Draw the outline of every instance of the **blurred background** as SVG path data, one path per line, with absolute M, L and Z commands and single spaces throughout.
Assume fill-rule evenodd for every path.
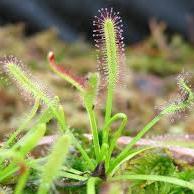
M 57 1 L 49 0 L 33 0 L 29 1 L 23 0 L 18 1 L 16 0 L 0 0 L 0 24 L 5 25 L 9 23 L 16 23 L 21 22 L 25 23 L 25 33 L 29 35 L 51 27 L 55 27 L 61 38 L 65 41 L 73 42 L 81 38 L 88 40 L 91 40 L 91 29 L 93 16 L 96 15 L 98 9 L 104 7 L 114 7 L 116 11 L 121 12 L 124 24 L 125 39 L 127 43 L 136 42 L 145 38 L 149 32 L 149 21 L 151 18 L 155 18 L 160 21 L 165 21 L 168 27 L 168 32 L 172 33 L 176 32 L 181 34 L 186 38 L 192 41 L 190 31 L 193 31 L 194 17 L 193 19 L 194 9 L 194 0 L 188 0 L 185 1 L 181 0 L 138 0 L 94 0 L 96 1 L 88 0 L 55 0 Z
M 79 75 L 86 75 L 90 71 L 95 71 L 96 67 L 96 54 L 92 37 L 92 21 L 99 8 L 106 7 L 113 7 L 115 11 L 119 11 L 123 20 L 124 28 L 124 37 L 126 48 L 126 53 L 127 79 L 125 83 L 126 87 L 120 88 L 115 97 L 114 106 L 114 113 L 119 111 L 124 112 L 128 115 L 129 119 L 125 135 L 132 135 L 136 134 L 138 130 L 157 114 L 158 107 L 165 103 L 166 100 L 177 94 L 176 82 L 175 78 L 183 69 L 190 72 L 194 72 L 194 0 L 108 0 L 106 1 L 100 0 L 10 0 L 0 0 L 0 56 L 12 54 L 23 60 L 26 65 L 32 70 L 34 74 L 49 85 L 49 89 L 59 96 L 66 112 L 69 123 L 73 128 L 85 131 L 89 129 L 88 120 L 80 98 L 75 89 L 71 87 L 52 73 L 48 66 L 47 55 L 50 50 L 55 51 L 57 62 L 63 64 Z M 26 109 L 30 109 L 29 102 L 24 102 L 17 90 L 14 86 L 7 86 L 4 80 L 0 80 L 0 135 L 4 136 L 7 132 L 16 128 L 20 122 Z M 187 117 L 176 118 L 177 122 L 170 122 L 168 117 L 161 120 L 148 135 L 177 134 L 193 134 L 194 130 L 194 112 L 187 112 Z M 96 107 L 98 114 L 103 116 L 103 100 L 100 99 Z

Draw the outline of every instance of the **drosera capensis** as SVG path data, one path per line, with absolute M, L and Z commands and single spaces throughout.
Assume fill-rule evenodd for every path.
M 116 85 L 119 81 L 122 76 L 123 76 L 122 71 L 123 67 L 125 64 L 124 46 L 122 32 L 123 32 L 122 28 L 123 26 L 121 17 L 119 16 L 119 12 L 114 12 L 112 8 L 110 10 L 102 8 L 98 11 L 99 13 L 95 18 L 93 22 L 94 30 L 93 29 L 94 34 L 93 34 L 96 48 L 97 46 L 97 55 L 98 69 L 100 73 L 101 77 L 101 82 L 106 82 L 107 88 L 107 99 L 106 104 L 105 123 L 109 120 L 111 116 L 113 97 Z
M 83 105 L 87 111 L 92 135 L 92 140 L 86 150 L 85 143 L 76 138 L 68 122 L 58 96 L 48 93 L 47 87 L 40 83 L 38 79 L 33 77 L 22 62 L 12 56 L 4 57 L 0 58 L 1 69 L 18 87 L 20 89 L 34 99 L 34 105 L 31 111 L 27 115 L 26 120 L 17 131 L 17 133 L 12 134 L 0 149 L 0 183 L 3 184 L 15 180 L 15 194 L 23 193 L 31 185 L 35 186 L 35 192 L 39 194 L 45 194 L 58 188 L 63 189 L 73 187 L 79 187 L 84 186 L 86 194 L 95 194 L 97 185 L 104 181 L 134 181 L 162 182 L 166 184 L 171 184 L 194 191 L 194 184 L 188 180 L 185 180 L 175 176 L 155 174 L 131 174 L 127 172 L 121 175 L 118 175 L 119 170 L 124 163 L 145 152 L 153 150 L 155 146 L 149 146 L 141 148 L 134 148 L 134 146 L 156 123 L 165 116 L 174 115 L 183 111 L 190 107 L 194 101 L 194 94 L 188 82 L 187 73 L 183 73 L 178 76 L 177 81 L 179 89 L 179 96 L 174 100 L 166 104 L 161 109 L 158 115 L 151 120 L 120 152 L 116 148 L 118 139 L 122 134 L 128 120 L 127 116 L 123 113 L 112 114 L 113 99 L 116 88 L 122 77 L 122 72 L 125 62 L 124 46 L 122 32 L 122 20 L 118 13 L 112 9 L 102 8 L 94 19 L 94 36 L 97 49 L 98 60 L 98 72 L 90 73 L 85 77 L 79 76 L 68 70 L 67 66 L 56 63 L 54 52 L 49 52 L 48 59 L 51 69 L 67 82 L 75 87 L 78 91 L 83 100 Z M 37 158 L 30 157 L 30 153 L 47 131 L 48 122 L 54 118 L 58 124 L 55 130 L 58 135 L 54 142 L 48 155 Z M 101 124 L 96 116 L 95 105 L 98 97 L 98 93 L 101 87 L 105 87 L 107 92 L 104 120 Z M 79 161 L 80 155 L 84 166 L 83 170 L 74 167 L 68 162 L 70 157 L 75 157 L 75 161 Z M 112 125 L 119 120 L 120 124 L 112 133 Z M 37 111 L 41 103 L 46 104 L 41 112 Z M 20 178 L 17 180 L 13 179 L 17 174 Z M 24 135 L 19 139 L 17 138 L 18 134 Z M 72 147 L 76 147 L 76 152 Z M 102 133 L 102 138 L 99 137 Z

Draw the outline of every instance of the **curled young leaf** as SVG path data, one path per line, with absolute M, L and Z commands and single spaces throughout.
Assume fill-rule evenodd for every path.
M 167 102 L 159 108 L 161 112 L 161 114 L 168 114 L 172 122 L 178 118 L 178 119 L 183 115 L 184 115 L 189 108 L 191 108 L 194 102 L 194 95 L 190 85 L 189 82 L 188 77 L 189 79 L 190 75 L 191 74 L 183 72 L 177 76 L 177 83 L 179 91 L 177 95 L 174 97 L 173 97 Z
M 55 60 L 55 56 L 53 52 L 51 50 L 48 55 L 48 59 L 51 67 L 54 72 L 56 73 L 62 78 L 74 86 L 80 91 L 83 92 L 86 85 L 86 79 L 83 77 L 74 75 L 73 73 L 62 65 L 56 63 Z

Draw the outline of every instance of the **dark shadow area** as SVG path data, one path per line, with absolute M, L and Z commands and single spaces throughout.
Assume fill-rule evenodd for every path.
M 135 42 L 144 38 L 149 32 L 148 23 L 150 19 L 154 17 L 158 20 L 161 20 L 167 23 L 168 28 L 168 32 L 173 33 L 175 32 L 180 33 L 186 38 L 191 39 L 189 32 L 193 27 L 194 1 L 190 0 L 185 1 L 181 0 L 132 0 L 128 1 L 124 0 L 109 0 L 105 1 L 101 0 L 58 0 L 54 1 L 50 0 L 34 0 L 30 1 L 22 0 L 18 1 L 12 0 L 0 0 L 0 24 L 3 25 L 9 23 L 24 22 L 26 25 L 26 34 L 30 35 L 31 34 L 45 29 L 50 27 L 54 27 L 58 30 L 60 37 L 64 40 L 72 42 L 82 37 L 82 38 L 90 40 L 91 38 L 91 28 L 93 16 L 96 14 L 98 9 L 102 7 L 113 7 L 116 11 L 120 11 L 123 19 L 126 42 Z

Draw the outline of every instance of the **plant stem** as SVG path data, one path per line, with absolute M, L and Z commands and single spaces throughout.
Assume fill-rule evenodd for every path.
M 25 188 L 28 177 L 30 173 L 30 169 L 29 171 L 28 167 L 22 175 L 20 175 L 15 191 L 14 194 L 22 194 L 23 193 L 23 189 Z
M 138 140 L 139 142 L 139 138 L 140 140 L 142 136 L 146 133 L 161 119 L 164 114 L 162 113 L 161 113 L 152 120 L 141 130 L 140 131 L 130 142 L 124 149 L 117 157 L 117 158 L 114 159 L 112 165 L 112 169 L 116 167 L 118 163 L 119 163 L 123 160 L 128 156 L 128 153 L 133 146 Z
M 110 148 L 108 149 L 101 149 L 101 158 L 103 158 L 103 156 L 107 156 L 105 158 L 105 162 L 107 169 L 108 167 L 109 159 L 115 146 L 116 142 L 118 138 L 121 134 L 127 122 L 127 116 L 125 114 L 121 113 L 118 113 L 116 114 L 110 119 L 109 120 L 105 126 L 104 125 L 103 132 L 103 141 L 102 145 L 109 145 L 108 144 L 108 142 L 109 130 L 112 123 L 120 119 L 122 119 L 122 121 L 118 129 L 115 133 L 111 141 Z M 104 153 L 107 152 L 109 153 Z M 103 146 L 105 147 L 107 146 Z
M 95 190 L 95 185 L 97 181 L 99 181 L 101 180 L 97 177 L 93 177 L 89 178 L 89 179 L 87 183 L 87 194 L 95 194 L 96 193 Z
M 131 159 L 137 155 L 143 152 L 153 148 L 154 147 L 145 147 L 147 148 L 143 148 L 139 150 L 135 151 L 129 150 L 132 152 L 128 152 L 128 153 L 127 157 L 126 157 L 115 165 L 116 164 L 112 164 L 114 165 L 110 164 L 110 168 L 109 168 L 107 173 L 109 177 L 112 177 L 115 173 L 118 168 L 125 162 Z
M 101 130 L 104 132 L 103 135 L 103 141 L 101 142 L 106 143 L 108 143 L 108 139 L 109 131 L 111 124 L 117 120 L 121 119 L 123 120 L 122 123 L 119 128 L 120 129 L 119 131 L 123 129 L 127 121 L 127 118 L 125 114 L 121 113 L 118 113 L 116 114 L 110 119 L 108 121 L 105 125 L 103 129 Z
M 81 175 L 84 173 L 81 171 L 77 170 L 73 168 L 68 168 L 70 167 L 63 166 L 63 171 L 77 175 Z
M 98 130 L 96 120 L 94 111 L 86 106 L 86 109 L 88 113 L 90 124 L 93 138 L 93 142 L 94 150 L 97 161 L 101 160 L 100 159 L 100 147 L 98 134 Z
M 11 166 L 13 167 L 5 172 L 4 169 L 2 174 L 1 172 L 0 179 L 0 183 L 4 182 L 3 181 L 8 179 L 9 177 L 10 179 L 10 175 L 11 176 L 19 170 L 19 167 L 17 166 Z
M 93 170 L 95 167 L 94 163 L 92 161 L 85 150 L 83 148 L 81 145 L 72 133 L 69 131 L 69 132 L 71 135 L 77 148 L 80 152 L 87 163 L 90 170 Z
M 120 136 L 121 135 L 123 130 L 126 125 L 127 121 L 127 116 L 125 115 L 123 115 L 122 119 L 123 119 L 121 124 L 118 129 L 114 134 L 110 142 L 109 156 L 111 157 L 111 155 L 115 147 L 117 140 Z
M 0 158 L 2 158 L 4 160 L 10 158 L 12 158 L 12 162 L 4 169 L 0 171 L 0 182 L 2 183 L 4 180 L 10 178 L 8 177 L 12 175 L 17 171 L 18 171 L 20 167 L 19 166 L 18 164 L 26 164 L 24 160 L 22 155 L 18 152 L 14 151 L 10 149 L 6 150 L 2 150 L 0 153 Z
M 13 142 L 19 133 L 24 130 L 35 115 L 39 107 L 39 99 L 37 99 L 36 98 L 35 103 L 31 111 L 27 116 L 27 117 L 23 123 L 21 125 L 11 136 L 6 142 L 4 147 L 10 146 Z
M 103 127 L 102 134 L 103 138 L 101 152 L 101 156 L 100 160 L 104 160 L 105 157 L 105 160 L 108 156 L 108 139 L 109 129 L 110 131 L 109 127 L 113 121 L 109 118 L 111 118 L 112 106 L 113 96 L 114 88 L 109 82 L 107 93 L 106 108 L 105 115 L 105 119 L 104 123 L 106 125 Z M 108 167 L 106 161 L 105 163 L 106 167 Z
M 183 187 L 188 188 L 192 190 L 194 190 L 194 184 L 187 181 L 182 180 L 177 178 L 165 176 L 157 175 L 149 175 L 140 174 L 136 175 L 125 175 L 117 176 L 110 179 L 114 181 L 123 180 L 138 180 L 155 181 L 159 181 L 173 184 Z
M 61 172 L 60 171 L 60 176 L 67 178 L 76 180 L 81 181 L 86 181 L 87 179 L 88 178 L 80 175 L 73 174 L 68 172 L 63 172 L 65 171 Z
M 108 122 L 111 116 L 112 108 L 113 97 L 114 89 L 114 88 L 111 84 L 108 88 L 107 93 L 106 107 L 105 118 L 105 124 Z

